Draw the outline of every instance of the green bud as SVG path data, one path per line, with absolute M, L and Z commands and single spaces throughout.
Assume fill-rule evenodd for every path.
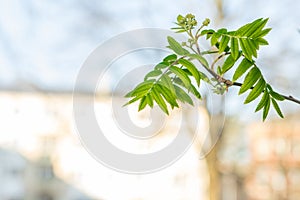
M 193 26 L 197 26 L 197 21 L 195 20 L 193 20 L 191 24 Z
M 195 18 L 195 16 L 191 14 L 187 14 L 186 17 L 186 18 L 190 18 L 191 19 Z
M 182 15 L 178 15 L 177 18 L 178 23 L 181 23 L 185 20 L 183 16 Z
M 203 22 L 202 24 L 205 26 L 208 26 L 210 22 L 210 19 L 206 18 Z

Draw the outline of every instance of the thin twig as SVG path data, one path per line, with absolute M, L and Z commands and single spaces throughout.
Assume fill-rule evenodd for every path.
M 211 65 L 211 70 L 215 71 L 214 70 L 214 66 L 220 59 L 226 55 L 227 54 L 222 54 L 216 58 Z
M 290 95 L 288 96 L 285 95 L 278 93 L 287 100 L 294 102 L 298 104 L 300 104 L 300 100 L 297 99 Z M 234 82 L 233 81 L 232 86 L 237 86 L 241 87 L 242 85 L 242 83 Z M 255 88 L 253 87 L 249 88 L 251 89 Z

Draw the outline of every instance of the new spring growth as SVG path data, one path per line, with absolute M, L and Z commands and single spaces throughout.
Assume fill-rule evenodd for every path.
M 203 26 L 208 26 L 210 23 L 210 19 L 206 18 L 203 22 L 203 24 L 202 22 Z
M 178 15 L 177 19 L 177 23 L 175 23 L 181 27 L 186 30 L 190 30 L 193 29 L 196 25 L 197 27 L 197 22 L 194 15 L 190 14 L 187 14 L 184 18 L 182 15 Z

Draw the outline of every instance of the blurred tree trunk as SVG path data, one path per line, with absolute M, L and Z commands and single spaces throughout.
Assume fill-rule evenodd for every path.
M 220 151 L 221 138 L 220 138 L 224 128 L 224 114 L 222 111 L 219 113 L 214 115 L 213 117 L 214 121 L 212 123 L 210 127 L 210 136 L 211 140 L 214 145 L 209 153 L 206 157 L 206 161 L 208 169 L 210 183 L 209 184 L 209 199 L 212 200 L 217 200 L 221 199 L 221 180 L 219 170 L 218 155 L 219 149 Z
M 218 157 L 218 153 L 220 149 L 221 145 L 221 135 L 224 128 L 224 113 L 222 108 L 220 108 L 218 113 L 213 114 L 208 112 L 206 98 L 204 98 L 203 101 L 204 106 L 203 109 L 207 112 L 209 131 L 208 136 L 206 136 L 210 138 L 205 141 L 198 141 L 198 143 L 194 144 L 201 154 L 200 158 L 203 158 L 206 163 L 208 176 L 208 180 L 209 182 L 207 188 L 207 196 L 209 200 L 217 200 L 221 199 L 221 181 L 219 169 Z
M 220 198 L 220 178 L 218 170 L 217 155 L 218 151 L 219 147 L 218 149 L 219 144 L 217 143 L 216 145 L 208 155 L 206 158 L 206 160 L 209 176 L 209 198 L 211 200 L 219 200 Z
M 209 175 L 209 189 L 208 193 L 209 197 L 210 200 L 220 200 L 221 198 L 221 179 L 218 167 L 219 167 L 218 160 L 218 153 L 220 149 L 220 143 L 221 141 L 218 135 L 222 133 L 225 124 L 223 124 L 223 120 L 224 114 L 222 110 L 222 108 L 219 109 L 221 109 L 220 113 L 216 114 L 214 114 L 214 119 L 215 119 L 213 123 L 210 127 L 210 133 L 211 139 L 212 141 L 216 141 L 215 145 L 210 152 L 206 157 L 206 161 Z M 217 23 L 221 23 L 224 19 L 224 15 L 223 0 L 215 0 L 215 4 L 217 9 L 217 13 L 215 19 Z
M 217 11 L 216 16 L 216 22 L 218 23 L 222 22 L 222 21 L 224 18 L 223 2 L 223 1 L 224 0 L 215 0 L 216 8 Z

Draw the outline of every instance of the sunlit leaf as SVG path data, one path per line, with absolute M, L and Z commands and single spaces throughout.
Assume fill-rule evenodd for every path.
M 264 93 L 259 103 L 256 108 L 255 112 L 259 111 L 260 110 L 264 107 L 266 103 L 268 98 L 269 98 L 269 94 L 265 88 Z
M 135 97 L 129 101 L 125 104 L 122 106 L 126 106 L 135 102 L 141 99 L 143 96 L 138 96 L 136 97 Z
M 242 51 L 244 55 L 248 60 L 252 61 L 252 54 L 253 56 L 252 52 L 252 49 L 249 49 L 252 47 L 249 47 L 246 40 L 248 39 L 240 38 L 239 41 Z
M 237 35 L 242 36 L 249 36 L 251 34 L 250 31 L 253 26 L 254 25 L 260 21 L 261 21 L 262 18 L 258 19 L 250 23 L 248 23 L 241 27 L 236 31 Z
M 154 69 L 158 70 L 166 68 L 169 66 L 169 63 L 164 61 L 162 62 L 161 62 L 154 67 Z
M 255 38 L 255 37 L 259 32 L 260 34 L 262 30 L 265 26 L 269 19 L 270 18 L 267 18 L 263 20 L 262 19 L 256 24 L 252 26 L 252 27 L 249 31 L 249 36 Z
M 167 37 L 168 41 L 170 50 L 171 48 L 176 54 L 181 55 L 185 55 L 189 53 L 187 50 L 182 47 L 180 43 L 178 43 L 175 39 L 170 36 Z
M 175 62 L 177 58 L 177 55 L 176 54 L 172 54 L 170 55 L 169 55 L 163 59 L 164 62 L 171 63 Z
M 219 53 L 224 52 L 224 51 L 226 48 L 230 40 L 230 37 L 229 37 L 225 35 L 223 35 L 221 39 L 219 49 Z
M 152 96 L 152 97 L 160 108 L 168 115 L 169 114 L 166 103 L 165 102 L 161 96 L 161 95 L 157 90 L 157 88 L 153 88 L 151 92 Z
M 142 97 L 139 104 L 138 111 L 139 111 L 143 110 L 146 106 L 147 104 L 147 100 L 145 95 L 144 97 Z
M 151 71 L 147 74 L 146 75 L 144 79 L 145 81 L 149 79 L 148 78 L 154 77 L 158 77 L 157 76 L 162 74 L 162 71 L 160 70 L 155 70 Z
M 178 62 L 180 64 L 187 68 L 191 73 L 193 77 L 194 77 L 196 81 L 198 86 L 200 85 L 200 75 L 198 70 L 193 63 L 185 59 L 179 59 Z
M 223 74 L 232 68 L 235 63 L 235 60 L 232 55 L 229 55 L 225 61 L 222 67 L 222 71 L 221 69 L 222 74 Z
M 253 40 L 248 39 L 246 40 L 245 41 L 247 46 L 251 52 L 252 56 L 256 57 L 257 59 L 257 48 L 260 46 L 253 41 Z
M 286 99 L 281 95 L 278 93 L 274 91 L 270 91 L 271 96 L 277 100 L 282 101 Z
M 163 74 L 161 78 L 161 84 L 162 84 L 166 87 L 171 91 L 174 96 L 175 94 L 175 89 L 172 82 L 170 77 L 165 74 Z
M 171 66 L 170 68 L 170 72 L 171 71 L 179 77 L 184 84 L 187 89 L 189 89 L 191 86 L 191 81 L 190 79 L 183 70 L 175 66 Z
M 257 83 L 249 94 L 244 102 L 244 104 L 250 103 L 252 101 L 262 94 L 263 91 L 265 87 L 266 82 L 265 81 L 262 77 Z
M 174 96 L 170 90 L 166 87 L 164 85 L 158 84 L 156 86 L 155 84 L 155 89 L 157 89 L 157 90 L 164 98 L 171 106 L 172 108 L 177 107 L 178 107 L 178 105 L 176 101 L 176 96 Z
M 153 99 L 151 95 L 149 93 L 146 97 L 147 103 L 152 109 L 153 107 Z
M 268 29 L 265 29 L 260 32 L 256 33 L 253 35 L 251 36 L 254 38 L 259 38 L 263 37 L 269 33 L 272 29 L 270 28 L 266 28 Z
M 264 122 L 269 112 L 270 108 L 270 99 L 268 95 L 264 108 L 263 109 L 263 120 Z
M 237 68 L 233 76 L 233 81 L 235 81 L 241 77 L 253 64 L 254 63 L 248 60 L 249 59 L 244 58 Z
M 281 118 L 285 118 L 284 117 L 278 104 L 275 99 L 271 98 L 272 104 L 278 114 Z
M 187 104 L 193 105 L 193 100 L 191 98 L 183 89 L 178 86 L 174 85 L 176 93 L 177 98 L 182 102 L 185 103 L 189 103 Z
M 216 44 L 221 36 L 221 34 L 217 32 L 213 33 L 213 34 L 211 38 L 211 46 L 217 45 Z
M 194 96 L 198 98 L 199 99 L 203 98 L 201 96 L 201 95 L 197 89 L 198 88 L 195 88 L 192 84 L 191 90 L 190 90 L 192 94 L 193 92 Z
M 266 40 L 262 38 L 259 38 L 255 40 L 260 44 L 258 45 L 268 45 L 269 44 Z
M 209 65 L 206 59 L 202 56 L 198 54 L 188 54 L 188 55 L 190 58 L 197 59 L 204 67 L 209 68 Z
M 153 86 L 155 80 L 149 80 L 145 81 L 141 83 L 132 91 L 131 96 L 141 96 L 148 93 L 149 91 Z
M 252 87 L 257 81 L 261 76 L 261 72 L 260 71 L 257 67 L 253 67 L 250 71 L 246 76 L 242 85 L 239 91 L 239 94 L 242 94 L 243 93 Z
M 238 39 L 234 38 L 231 38 L 231 54 L 235 61 L 236 60 L 237 60 L 239 56 L 239 48 Z

